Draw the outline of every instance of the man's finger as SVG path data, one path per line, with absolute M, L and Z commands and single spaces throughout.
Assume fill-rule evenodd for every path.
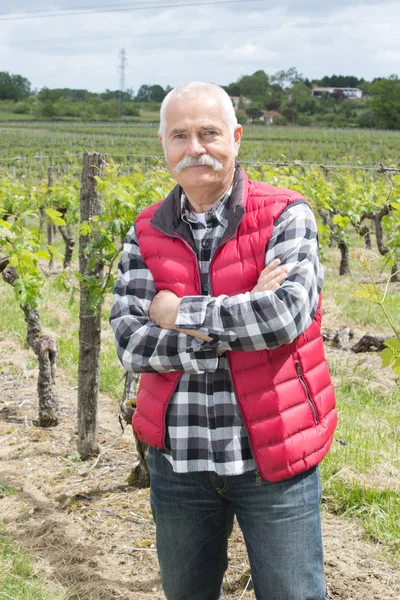
M 278 288 L 281 282 L 285 280 L 287 278 L 287 274 L 286 272 L 282 272 L 274 277 L 268 279 L 262 280 L 262 284 L 264 287 L 264 289 L 271 289 L 273 290 Z
M 280 262 L 281 262 L 279 258 L 277 258 L 272 261 L 263 269 L 262 273 L 266 273 L 264 274 L 271 272 L 279 266 Z
M 266 272 L 266 270 L 262 271 L 259 278 L 259 281 L 270 281 L 283 274 L 287 275 L 288 271 L 288 268 L 284 266 L 279 266 L 268 272 Z

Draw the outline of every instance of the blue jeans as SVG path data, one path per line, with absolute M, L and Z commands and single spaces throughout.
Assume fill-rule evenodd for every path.
M 200 472 L 185 474 L 174 473 L 169 462 L 157 449 L 149 448 L 148 463 L 150 472 L 151 506 L 156 525 L 157 549 L 163 586 L 167 600 L 217 600 L 227 563 L 227 546 L 235 515 L 244 536 L 250 563 L 255 594 L 258 600 L 324 600 L 325 596 L 320 510 L 321 489 L 318 469 L 314 468 L 289 480 L 277 483 L 264 482 L 257 486 L 255 470 L 239 476 L 222 477 L 212 472 Z

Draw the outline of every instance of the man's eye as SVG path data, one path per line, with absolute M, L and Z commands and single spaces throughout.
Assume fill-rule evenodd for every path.
M 205 131 L 203 135 L 208 137 L 211 136 L 216 135 L 216 132 L 212 130 L 208 130 L 210 131 Z
M 182 133 L 183 134 L 176 134 L 174 135 L 174 139 L 183 139 L 187 136 L 186 135 Z

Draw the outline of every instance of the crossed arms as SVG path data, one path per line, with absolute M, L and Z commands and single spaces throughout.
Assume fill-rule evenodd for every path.
M 140 372 L 164 372 L 180 370 L 190 373 L 214 371 L 218 368 L 218 355 L 225 351 L 253 351 L 267 348 L 272 349 L 294 340 L 309 326 L 316 311 L 323 278 L 323 273 L 319 258 L 315 218 L 308 206 L 302 204 L 289 207 L 276 222 L 266 253 L 264 270 L 252 291 L 234 296 L 189 296 L 179 299 L 172 292 L 164 291 L 158 293 L 151 273 L 141 257 L 134 226 L 128 234 L 119 268 L 119 273 L 110 320 L 115 336 L 118 355 L 125 369 Z M 275 261 L 285 253 L 284 270 L 274 272 Z M 294 250 L 287 256 L 289 249 Z

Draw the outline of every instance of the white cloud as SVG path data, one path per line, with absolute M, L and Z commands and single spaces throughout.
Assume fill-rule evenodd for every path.
M 331 74 L 351 74 L 369 79 L 399 71 L 400 39 L 398 32 L 400 4 L 397 0 L 380 2 L 373 0 L 338 0 L 329 3 L 318 0 L 284 0 L 281 4 L 265 8 L 265 3 L 250 0 L 235 4 L 201 6 L 202 0 L 195 6 L 126 12 L 97 13 L 30 20 L 5 20 L 5 13 L 23 17 L 23 11 L 64 10 L 69 7 L 80 11 L 77 0 L 36 0 L 34 5 L 28 0 L 4 0 L 0 9 L 0 69 L 27 76 L 33 87 L 75 87 L 99 91 L 119 88 L 118 55 L 123 46 L 127 54 L 126 86 L 137 90 L 141 84 L 177 85 L 192 79 L 210 80 L 224 85 L 244 75 L 262 69 L 269 73 L 295 66 L 305 77 L 316 78 Z M 180 0 L 136 0 L 136 5 L 156 6 L 184 3 Z M 106 6 L 104 0 L 83 0 L 82 8 Z M 126 0 L 113 5 L 128 4 Z

